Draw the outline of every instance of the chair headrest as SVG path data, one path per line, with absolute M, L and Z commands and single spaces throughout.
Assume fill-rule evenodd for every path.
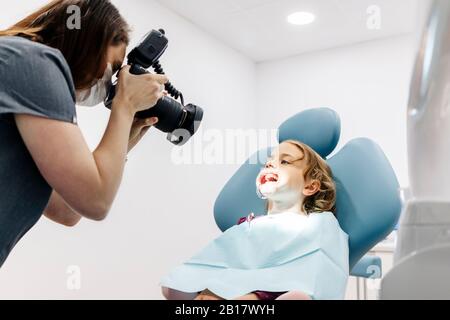
M 350 263 L 352 268 L 364 254 L 380 241 L 384 239 L 394 228 L 399 218 L 401 207 L 399 192 L 399 185 L 395 174 L 388 160 L 379 146 L 371 140 L 362 138 L 351 141 L 332 157 L 326 160 L 332 169 L 337 189 L 337 217 L 342 229 L 349 235 Z M 261 215 L 266 214 L 266 202 L 257 197 L 255 181 L 271 150 L 260 150 L 257 154 L 259 161 L 255 163 L 254 156 L 244 163 L 227 183 L 217 198 L 214 208 L 214 214 L 218 227 L 223 231 L 236 224 L 240 218 L 252 212 Z M 327 108 L 307 110 L 296 115 L 282 124 L 279 129 L 279 141 L 296 140 L 307 144 L 324 158 L 332 153 L 339 141 L 341 127 L 339 118 L 335 111 Z
M 328 108 L 319 108 L 317 109 L 310 109 L 297 114 L 285 121 L 279 128 L 279 141 L 280 143 L 287 140 L 295 140 L 303 143 L 309 146 L 325 159 L 334 151 L 339 141 L 341 133 L 341 123 L 338 114 L 334 111 Z

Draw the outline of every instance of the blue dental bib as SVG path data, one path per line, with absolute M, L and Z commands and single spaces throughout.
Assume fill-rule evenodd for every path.
M 349 274 L 349 259 L 348 236 L 340 227 L 338 222 L 332 213 L 314 213 L 306 216 L 291 212 L 285 212 L 279 214 L 267 215 L 230 228 L 187 262 L 177 267 L 161 281 L 161 286 L 187 293 L 201 292 L 206 289 L 225 299 L 232 299 L 256 291 L 281 292 L 297 290 L 307 294 L 314 299 L 343 299 Z

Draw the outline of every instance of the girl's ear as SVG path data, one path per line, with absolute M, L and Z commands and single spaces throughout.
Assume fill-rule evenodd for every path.
M 312 180 L 312 181 L 305 185 L 303 191 L 303 195 L 306 196 L 311 196 L 317 193 L 320 189 L 321 185 L 320 181 L 316 180 Z

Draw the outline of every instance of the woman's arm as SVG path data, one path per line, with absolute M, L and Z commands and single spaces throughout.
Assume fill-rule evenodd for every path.
M 81 215 L 77 213 L 68 206 L 65 202 L 60 195 L 53 191 L 48 205 L 43 214 L 49 219 L 59 224 L 69 227 L 73 227 L 78 224 L 82 217 Z
M 135 76 L 130 74 L 127 66 L 125 72 L 120 72 L 118 94 L 113 102 L 111 114 L 106 131 L 97 149 L 91 153 L 78 126 L 60 121 L 28 115 L 15 115 L 16 123 L 22 137 L 40 172 L 49 184 L 64 200 L 75 211 L 84 217 L 94 220 L 103 220 L 107 215 L 118 190 L 122 177 L 128 146 L 129 134 L 135 113 L 154 105 L 164 95 L 160 90 L 161 84 L 166 83 L 168 79 L 164 76 L 150 75 Z
M 97 149 L 91 153 L 78 126 L 69 123 L 26 115 L 16 115 L 16 122 L 22 137 L 42 175 L 54 190 L 66 201 L 69 206 L 87 218 L 95 220 L 102 220 L 106 217 L 116 193 L 121 180 L 125 161 L 128 142 L 128 136 L 126 132 L 130 131 L 133 114 L 126 108 L 122 108 L 115 106 L 112 112 L 108 127 L 102 140 Z
M 73 227 L 79 223 L 82 218 L 82 216 L 69 207 L 62 197 L 60 195 L 53 191 L 52 195 L 46 209 L 45 208 L 44 214 L 47 218 L 55 222 L 63 225 L 69 227 Z M 157 123 L 158 119 L 156 118 L 143 119 L 145 120 L 135 119 L 133 122 L 132 128 L 130 134 L 128 145 L 128 152 L 130 152 L 136 145 L 145 134 L 151 126 Z

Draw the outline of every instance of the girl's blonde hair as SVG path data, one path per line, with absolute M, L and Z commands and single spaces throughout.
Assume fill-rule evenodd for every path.
M 336 208 L 335 206 L 336 202 L 336 187 L 331 169 L 323 158 L 311 148 L 305 144 L 294 140 L 287 140 L 282 143 L 289 143 L 299 148 L 303 154 L 303 158 L 298 160 L 306 160 L 306 166 L 303 175 L 306 184 L 307 183 L 315 180 L 320 183 L 320 189 L 313 195 L 304 198 L 302 205 L 302 209 L 308 214 L 312 213 L 331 212 L 335 214 Z

